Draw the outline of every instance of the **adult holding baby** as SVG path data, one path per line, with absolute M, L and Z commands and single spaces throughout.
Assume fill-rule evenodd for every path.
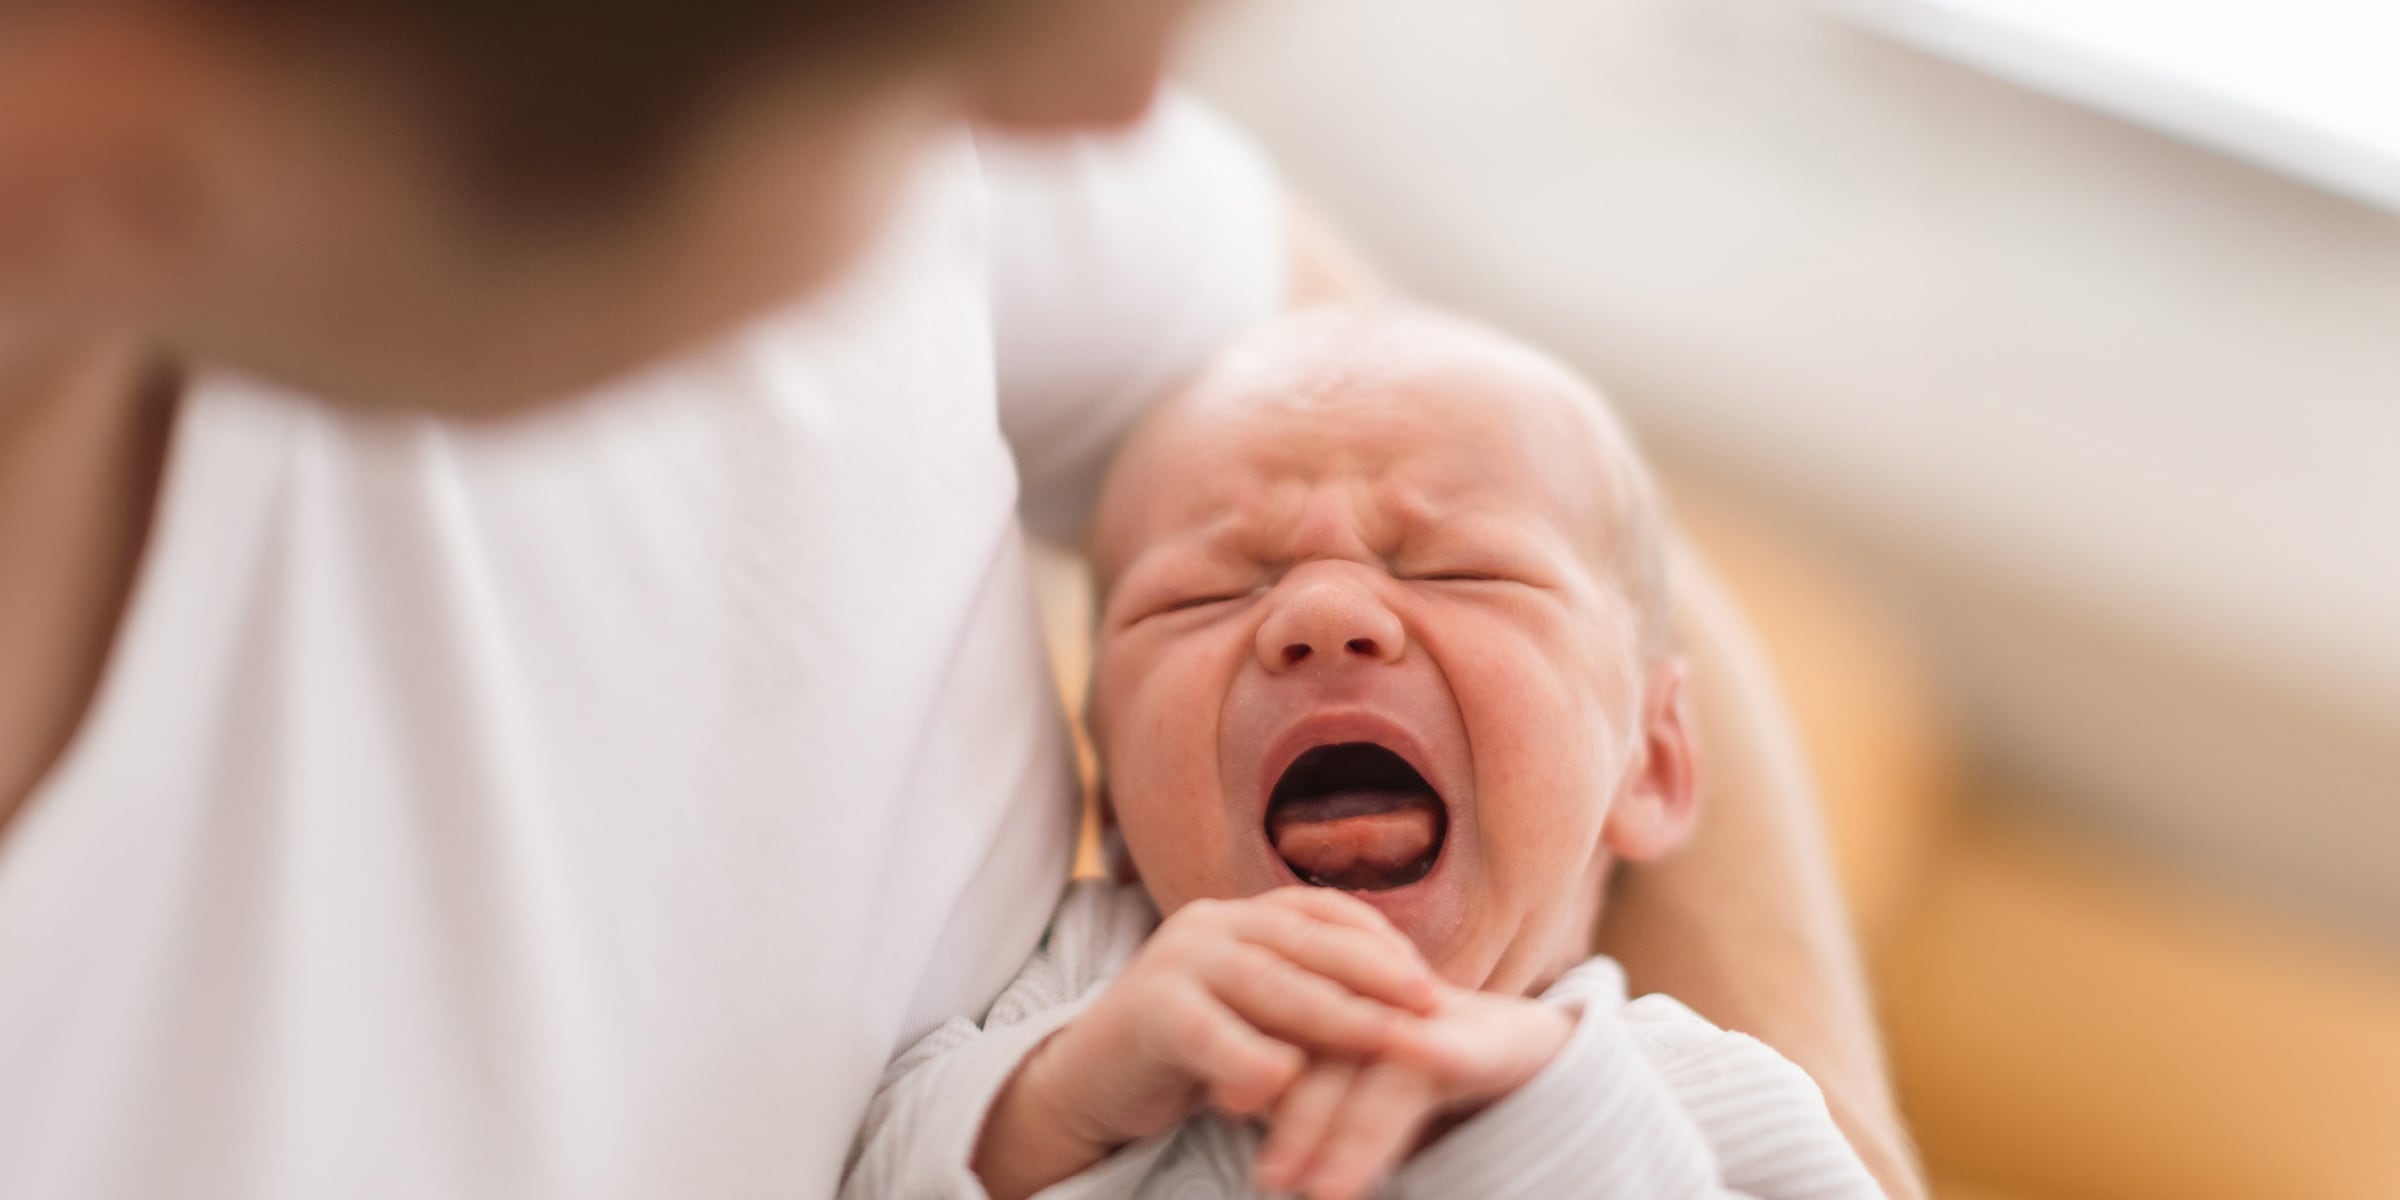
M 1057 532 L 1077 524 L 1118 430 L 1218 345 L 1324 272 L 1292 240 L 1271 175 L 1207 116 L 1171 102 L 1123 138 L 1032 147 L 965 127 L 1058 132 L 1133 122 L 1150 104 L 1178 0 L 778 0 L 570 5 L 525 0 L 0 0 L 0 663 L 0 1194 L 34 1196 L 827 1195 L 885 1058 L 920 1030 L 985 1005 L 1031 949 L 1064 872 L 1072 781 L 1025 581 L 1018 518 Z M 1903 1172 L 1825 872 L 1754 667 L 1720 617 L 1702 619 L 1703 703 L 1736 734 L 1717 743 L 1720 826 L 1613 909 L 1604 937 L 1723 1024 L 1755 1030 L 1811 1068 L 1891 1179 Z

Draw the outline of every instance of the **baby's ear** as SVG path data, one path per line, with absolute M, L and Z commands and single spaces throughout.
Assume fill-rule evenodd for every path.
M 1648 672 L 1636 759 L 1604 822 L 1603 840 L 1611 854 L 1626 861 L 1647 861 L 1663 856 L 1688 840 L 1697 822 L 1698 791 L 1689 712 L 1684 687 L 1688 667 L 1679 659 L 1655 664 Z

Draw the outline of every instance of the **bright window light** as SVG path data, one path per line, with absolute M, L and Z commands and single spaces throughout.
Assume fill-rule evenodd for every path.
M 2038 87 L 2400 212 L 2400 0 L 1832 0 L 1896 37 L 2031 86 Z

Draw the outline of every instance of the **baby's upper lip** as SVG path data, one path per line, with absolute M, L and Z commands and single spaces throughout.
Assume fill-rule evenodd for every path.
M 1325 706 L 1297 717 L 1271 738 L 1262 761 L 1256 811 L 1263 822 L 1277 784 L 1300 755 L 1321 746 L 1351 743 L 1372 743 L 1394 752 L 1434 787 L 1446 808 L 1454 803 L 1453 779 L 1445 764 L 1437 763 L 1426 743 L 1401 718 L 1355 704 Z

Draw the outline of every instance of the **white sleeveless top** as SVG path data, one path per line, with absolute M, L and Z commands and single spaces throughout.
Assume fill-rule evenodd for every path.
M 1259 159 L 1212 119 L 1172 101 L 1132 138 L 1033 149 L 955 139 L 932 154 L 888 237 L 837 291 L 576 407 L 495 430 L 340 415 L 236 380 L 201 380 L 180 416 L 147 559 L 97 703 L 69 754 L 0 843 L 0 1196 L 19 1199 L 828 1196 L 886 1058 L 948 1017 L 980 1014 L 1034 947 L 1066 869 L 1075 814 L 1074 776 L 1027 581 L 1019 509 L 1061 529 L 1080 519 L 1104 456 L 1136 408 L 1281 297 L 1280 197 Z

